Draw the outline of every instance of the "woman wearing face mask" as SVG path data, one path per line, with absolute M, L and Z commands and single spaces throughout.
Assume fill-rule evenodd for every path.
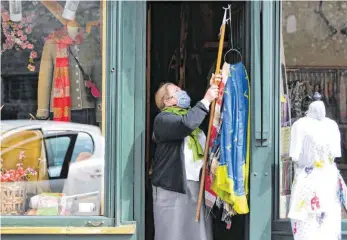
M 160 87 L 155 96 L 156 105 L 161 111 L 156 117 L 154 123 L 154 131 L 153 136 L 157 145 L 153 165 L 153 170 L 151 179 L 153 187 L 153 204 L 155 231 L 155 240 L 212 240 L 212 231 L 211 222 L 203 204 L 202 205 L 200 221 L 195 223 L 195 215 L 200 184 L 199 181 L 201 169 L 203 164 L 204 150 L 206 136 L 199 128 L 209 111 L 210 104 L 218 95 L 218 87 L 214 84 L 208 89 L 203 99 L 194 106 L 190 108 L 190 98 L 187 93 L 174 84 L 166 83 Z M 219 82 L 221 78 L 220 74 L 212 77 L 210 82 Z

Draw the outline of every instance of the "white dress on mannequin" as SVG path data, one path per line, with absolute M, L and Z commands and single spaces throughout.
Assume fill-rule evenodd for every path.
M 316 101 L 310 104 L 307 116 L 300 119 L 293 124 L 291 134 L 291 138 L 290 155 L 293 161 L 297 163 L 295 171 L 295 175 L 293 183 L 289 214 L 288 216 L 291 220 L 293 234 L 295 240 L 341 240 L 341 209 L 339 179 L 339 172 L 334 161 L 335 158 L 341 156 L 340 136 L 339 128 L 335 121 L 325 117 L 325 107 L 323 101 Z

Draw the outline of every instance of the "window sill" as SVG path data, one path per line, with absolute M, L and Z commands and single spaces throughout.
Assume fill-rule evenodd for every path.
M 24 235 L 22 234 L 31 235 L 62 235 L 60 234 L 69 235 L 89 235 L 89 234 L 93 235 L 97 234 L 106 235 L 131 235 L 136 233 L 136 224 L 129 224 L 131 225 L 126 225 L 115 227 L 0 227 L 0 231 L 2 235 Z

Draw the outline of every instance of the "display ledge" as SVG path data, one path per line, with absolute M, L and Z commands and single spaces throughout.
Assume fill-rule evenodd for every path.
M 293 235 L 291 231 L 290 232 L 286 232 L 277 231 L 273 232 L 272 233 L 272 238 L 270 239 L 275 240 L 293 240 Z M 347 233 L 346 231 L 342 231 L 341 233 L 342 237 L 343 240 L 347 239 Z
M 14 235 L 18 234 L 25 235 L 44 235 L 48 234 L 57 235 L 89 235 L 89 234 L 93 235 L 97 234 L 106 235 L 131 235 L 136 233 L 136 224 L 129 224 L 131 225 L 126 225 L 115 227 L 0 227 L 0 231 L 2 235 Z

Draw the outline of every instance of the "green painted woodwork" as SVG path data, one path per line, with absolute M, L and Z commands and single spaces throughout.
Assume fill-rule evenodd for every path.
M 261 55 L 262 61 L 262 68 L 261 72 L 262 76 L 262 103 L 261 101 L 262 109 L 262 146 L 268 146 L 270 139 L 270 127 L 273 122 L 271 116 L 273 108 L 271 108 L 272 104 L 270 103 L 273 91 L 271 81 L 273 81 L 274 65 L 274 37 L 273 39 L 274 31 L 274 17 L 273 10 L 274 4 L 270 1 L 264 1 L 262 4 L 262 32 L 261 36 L 262 42 L 262 51 Z
M 262 111 L 261 100 L 261 78 L 262 80 L 261 72 L 261 68 L 260 61 L 261 63 L 260 34 L 260 28 L 259 24 L 260 20 L 261 3 L 257 1 L 251 3 L 251 7 L 251 58 L 251 79 L 252 87 L 253 91 L 251 96 L 252 102 L 257 104 L 257 107 L 253 103 L 252 111 L 253 126 L 252 130 L 255 134 L 255 138 L 254 138 L 256 146 L 262 146 L 262 127 L 261 122 L 262 116 L 261 109 Z M 255 88 L 258 91 L 254 91 Z M 253 120 L 256 119 L 256 121 Z
M 113 9 L 113 15 L 117 17 L 116 21 L 113 21 L 114 29 L 116 31 L 115 36 L 112 40 L 115 53 L 112 60 L 115 64 L 110 66 L 115 68 L 115 78 L 109 80 L 117 83 L 115 89 L 111 89 L 116 93 L 116 111 L 117 119 L 115 128 L 116 132 L 116 141 L 114 147 L 117 161 L 116 163 L 115 180 L 117 185 L 116 198 L 116 223 L 117 225 L 125 221 L 133 221 L 133 194 L 134 184 L 133 177 L 134 157 L 133 153 L 134 133 L 134 124 L 135 114 L 134 110 L 135 84 L 135 34 L 135 22 L 131 13 L 132 6 L 131 2 L 121 2 L 109 2 Z
M 114 147 L 117 161 L 116 164 L 116 182 L 117 186 L 116 199 L 116 216 L 117 224 L 127 221 L 133 220 L 133 193 L 134 185 L 133 178 L 134 156 L 133 152 L 134 134 L 134 124 L 135 114 L 134 110 L 135 86 L 135 34 L 135 22 L 131 13 L 131 2 L 126 2 L 121 1 L 117 2 L 111 2 L 110 5 L 115 5 L 114 15 L 117 16 L 117 21 L 113 22 L 117 31 L 116 36 L 113 41 L 114 47 L 116 52 L 115 57 L 115 79 L 109 79 L 117 82 L 116 88 L 112 89 L 116 95 L 116 113 L 117 117 L 116 128 L 116 143 Z
M 271 127 L 273 123 L 272 117 L 273 107 L 273 89 L 274 73 L 273 68 L 275 47 L 273 46 L 274 26 L 274 3 L 270 1 L 253 1 L 251 5 L 251 37 L 251 65 L 252 69 L 251 73 L 252 93 L 253 98 L 252 103 L 252 134 L 250 184 L 250 212 L 249 235 L 249 240 L 267 240 L 271 239 L 272 200 L 272 165 L 274 157 L 273 148 L 273 136 Z M 269 96 L 264 97 L 265 93 Z
M 144 179 L 145 169 L 144 165 L 145 139 L 145 88 L 146 32 L 146 2 L 114 1 L 108 2 L 108 10 L 111 18 L 108 25 L 110 27 L 108 41 L 110 53 L 108 68 L 111 73 L 109 81 L 115 83 L 114 87 L 109 89 L 110 95 L 114 96 L 114 108 L 109 112 L 117 117 L 113 126 L 108 126 L 116 132 L 113 135 L 116 139 L 110 150 L 116 157 L 114 173 L 112 176 L 116 185 L 115 200 L 114 208 L 115 212 L 116 225 L 125 224 L 136 221 L 137 227 L 137 239 L 144 240 L 144 212 L 145 206 Z
M 255 145 L 264 147 L 268 146 L 270 138 L 271 114 L 272 109 L 270 107 L 271 95 L 271 84 L 268 77 L 273 71 L 273 56 L 268 53 L 273 52 L 273 44 L 274 40 L 271 36 L 273 29 L 268 27 L 273 25 L 273 14 L 265 14 L 268 8 L 272 8 L 272 5 L 267 2 L 256 1 L 253 5 L 254 12 L 253 19 L 257 19 L 259 21 L 254 22 L 252 26 L 252 34 L 253 38 L 252 51 L 253 51 L 252 58 L 256 65 L 252 65 L 252 69 L 254 76 L 254 81 L 252 81 L 254 89 L 259 89 L 255 91 L 253 97 L 255 102 L 260 104 L 254 109 L 255 125 Z M 262 27 L 258 24 L 261 23 Z
M 134 69 L 135 73 L 134 77 L 135 83 L 135 103 L 134 110 L 135 114 L 134 127 L 134 143 L 133 141 L 134 149 L 134 202 L 134 219 L 137 224 L 137 229 L 136 240 L 145 240 L 145 135 L 146 101 L 146 45 L 147 47 L 146 41 L 147 5 L 146 1 L 139 1 L 134 8 L 131 20 L 136 22 L 133 38 L 136 43 L 135 47 L 136 55 Z M 131 3 L 130 8 L 134 5 L 131 1 L 127 3 Z
M 275 40 L 274 63 L 275 78 L 273 83 L 274 87 L 273 86 L 274 92 L 274 110 L 273 112 L 274 120 L 273 122 L 274 126 L 280 126 L 281 122 L 280 115 L 280 82 L 282 78 L 280 67 L 280 30 L 281 24 L 280 26 L 281 12 L 281 2 L 276 2 L 274 12 L 275 22 L 274 29 L 275 27 L 274 35 L 275 33 L 274 40 Z M 279 191 L 279 171 L 280 145 L 277 143 L 280 143 L 280 127 L 273 127 L 274 141 L 274 160 L 275 158 L 274 167 L 275 171 L 274 172 L 274 179 L 278 179 L 273 183 L 273 215 L 272 213 L 273 220 L 279 219 L 279 207 L 278 203 L 280 194 Z
M 116 192 L 120 191 L 117 185 L 117 157 L 115 149 L 112 147 L 117 145 L 117 128 L 116 130 L 117 122 L 117 111 L 116 113 L 117 102 L 116 91 L 117 85 L 115 79 L 116 57 L 117 52 L 115 50 L 115 46 L 111 43 L 116 40 L 117 32 L 116 24 L 108 24 L 110 23 L 118 23 L 118 17 L 116 11 L 116 3 L 107 1 L 107 5 L 106 16 L 107 20 L 106 29 L 106 37 L 107 35 L 106 48 L 107 53 L 106 60 L 106 76 L 107 74 L 106 83 L 106 98 L 105 96 L 106 104 L 106 114 L 105 135 L 106 139 L 105 148 L 105 154 L 107 161 L 106 169 L 110 170 L 105 172 L 105 204 L 104 202 L 105 209 L 104 211 L 106 216 L 112 216 L 114 221 L 116 218 L 116 208 L 117 204 L 116 199 Z M 112 223 L 115 224 L 116 220 Z
M 114 219 L 100 216 L 91 216 L 89 217 L 83 216 L 74 217 L 62 216 L 9 216 L 1 216 L 1 226 L 16 226 L 20 227 L 21 226 L 47 226 L 45 227 L 52 226 L 64 226 L 64 227 L 68 226 L 75 227 L 88 226 L 88 221 L 97 222 L 103 221 L 103 226 L 113 226 L 113 220 Z

